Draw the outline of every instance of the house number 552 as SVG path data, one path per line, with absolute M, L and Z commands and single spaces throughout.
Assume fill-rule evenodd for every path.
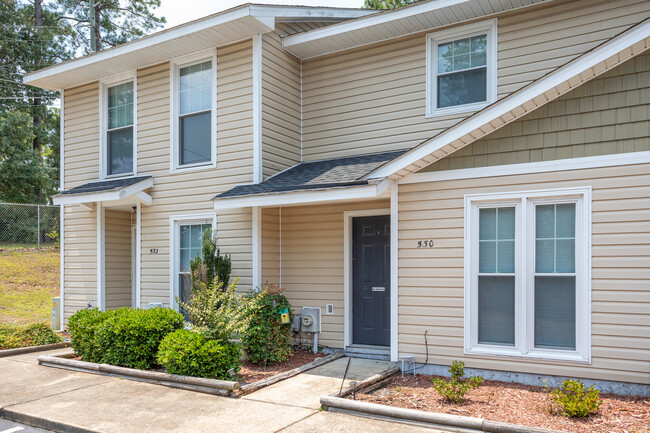
M 433 240 L 421 240 L 417 242 L 417 248 L 430 248 L 434 247 L 434 243 Z
M 154 248 L 150 249 L 150 254 L 158 254 L 158 250 L 157 248 Z

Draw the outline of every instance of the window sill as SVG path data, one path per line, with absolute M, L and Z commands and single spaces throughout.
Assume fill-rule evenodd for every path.
M 525 354 L 516 349 L 489 347 L 475 347 L 471 349 L 465 349 L 464 353 L 467 355 L 486 356 L 500 357 L 502 358 L 525 359 L 575 363 L 584 364 L 591 364 L 591 359 L 574 352 L 563 353 L 560 351 L 550 351 L 534 350 Z
M 216 161 L 212 161 L 210 162 L 193 164 L 189 165 L 178 166 L 171 169 L 169 174 L 174 174 L 188 172 L 212 169 L 216 168 Z
M 448 107 L 440 109 L 427 108 L 426 118 L 435 118 L 447 116 L 452 115 L 465 114 L 469 115 L 482 109 L 486 107 L 493 102 L 486 101 L 486 102 L 467 104 L 458 106 Z
M 105 176 L 103 180 L 115 180 L 124 179 L 132 177 L 136 175 L 136 173 L 132 172 L 128 173 L 123 173 Z

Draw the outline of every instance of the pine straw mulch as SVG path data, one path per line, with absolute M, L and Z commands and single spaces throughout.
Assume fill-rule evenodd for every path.
M 287 371 L 294 369 L 311 362 L 318 358 L 326 356 L 323 352 L 315 354 L 311 351 L 298 348 L 293 350 L 293 354 L 290 359 L 284 362 L 274 364 L 262 365 L 253 364 L 248 361 L 244 362 L 237 376 L 241 384 L 256 382 L 281 373 Z
M 406 377 L 396 376 L 383 388 L 368 394 L 357 394 L 357 400 L 398 407 L 464 416 L 476 417 L 495 421 L 564 431 L 575 433 L 650 433 L 650 398 L 609 394 L 600 394 L 603 402 L 598 412 L 585 419 L 575 419 L 564 417 L 558 414 L 549 389 L 518 384 L 486 380 L 479 389 L 468 392 L 465 401 L 459 405 L 444 403 L 439 395 L 432 387 L 432 376 L 419 375 Z

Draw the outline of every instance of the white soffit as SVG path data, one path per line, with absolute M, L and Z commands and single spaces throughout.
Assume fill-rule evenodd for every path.
M 527 114 L 598 76 L 618 66 L 624 62 L 650 49 L 650 18 L 624 32 L 514 93 L 498 101 L 382 166 L 365 176 L 366 179 L 383 178 L 398 180 L 413 173 L 478 140 Z
M 433 0 L 415 4 L 395 10 L 391 10 L 322 28 L 285 37 L 283 43 L 285 50 L 302 59 L 310 58 L 353 48 L 449 25 L 492 15 L 536 4 L 548 2 L 553 0 Z
M 24 76 L 24 83 L 51 90 L 58 90 L 101 79 L 188 54 L 247 39 L 257 34 L 273 31 L 275 27 L 275 21 L 341 21 L 367 15 L 372 12 L 355 9 L 288 6 L 284 7 L 247 4 L 149 35 L 127 43 L 85 56 L 60 63 Z

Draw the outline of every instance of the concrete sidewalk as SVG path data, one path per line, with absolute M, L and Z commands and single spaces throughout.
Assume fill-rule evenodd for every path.
M 61 350 L 22 355 L 0 359 L 0 409 L 7 418 L 55 431 L 132 432 L 232 432 L 343 432 L 369 430 L 391 432 L 413 431 L 430 433 L 434 430 L 318 410 L 320 394 L 338 391 L 347 357 L 323 366 L 239 399 L 234 399 L 197 393 L 144 383 L 41 366 L 37 365 L 37 357 L 42 354 L 56 354 Z M 349 375 L 351 380 L 359 380 L 386 368 L 384 363 L 353 358 Z

